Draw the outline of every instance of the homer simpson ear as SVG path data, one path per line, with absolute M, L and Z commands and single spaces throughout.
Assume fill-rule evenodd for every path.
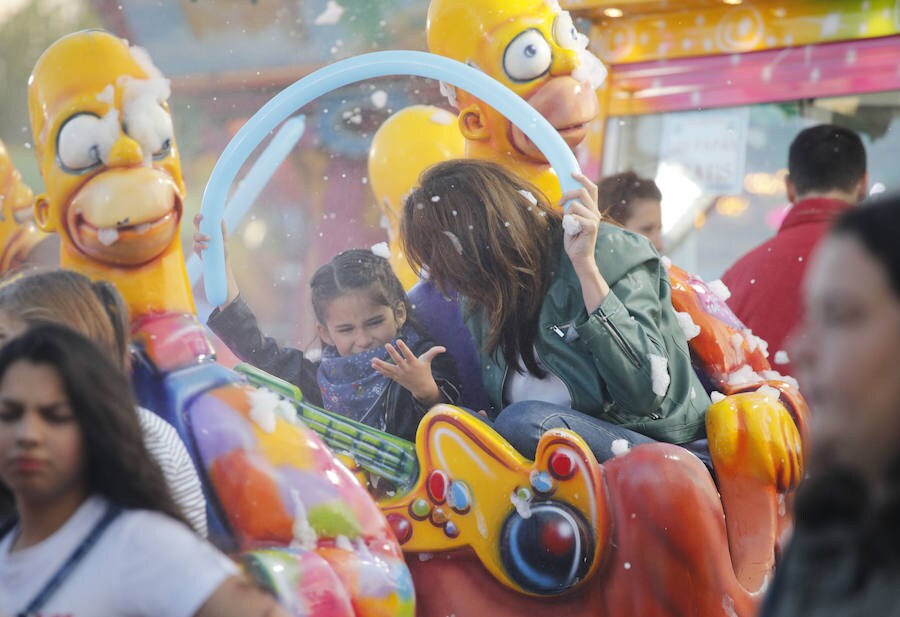
M 36 223 L 41 230 L 48 233 L 52 233 L 56 231 L 56 225 L 51 221 L 50 212 L 50 205 L 46 194 L 40 194 L 35 198 L 34 207 L 34 214 Z
M 471 104 L 460 111 L 458 118 L 459 129 L 464 138 L 471 141 L 482 141 L 490 139 L 489 131 L 484 121 L 484 118 L 481 110 L 477 104 Z

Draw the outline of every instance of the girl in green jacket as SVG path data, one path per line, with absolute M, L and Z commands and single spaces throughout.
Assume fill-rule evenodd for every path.
M 496 164 L 474 160 L 458 160 L 439 164 L 426 171 L 405 204 L 401 227 L 407 255 L 414 267 L 426 269 L 439 288 L 458 290 L 466 322 L 481 353 L 485 385 L 493 407 L 496 429 L 525 455 L 533 456 L 542 431 L 555 427 L 572 428 L 586 440 L 601 461 L 633 444 L 656 440 L 689 445 L 705 437 L 704 418 L 709 399 L 692 368 L 687 343 L 671 305 L 669 281 L 658 254 L 645 238 L 600 220 L 595 186 L 581 174 L 574 176 L 584 187 L 563 194 L 560 205 L 569 203 L 566 216 L 550 205 L 538 189 Z

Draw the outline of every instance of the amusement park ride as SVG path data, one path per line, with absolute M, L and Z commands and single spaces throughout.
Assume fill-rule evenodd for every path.
M 217 363 L 207 333 L 197 319 L 179 237 L 185 190 L 167 102 L 169 85 L 144 52 L 103 31 L 85 31 L 61 38 L 38 60 L 29 83 L 29 104 L 35 147 L 47 191 L 33 199 L 36 225 L 61 237 L 60 265 L 115 283 L 130 306 L 135 356 L 133 381 L 139 401 L 176 427 L 200 472 L 209 506 L 211 540 L 234 556 L 297 615 L 517 615 L 548 609 L 553 615 L 750 616 L 755 611 L 790 527 L 790 499 L 802 477 L 808 410 L 794 386 L 771 370 L 762 347 L 703 281 L 674 266 L 669 268 L 675 308 L 696 327 L 689 341 L 695 366 L 709 390 L 723 395 L 706 413 L 713 472 L 685 449 L 669 444 L 641 445 L 600 465 L 580 436 L 556 429 L 542 436 L 534 461 L 524 458 L 485 423 L 463 410 L 441 404 L 428 412 L 413 444 L 307 404 L 296 388 L 247 365 L 230 370 Z M 578 146 L 599 109 L 595 90 L 607 72 L 556 2 L 549 0 L 432 0 L 427 22 L 430 50 L 479 68 L 533 105 L 572 147 Z M 448 88 L 467 156 L 491 159 L 529 178 L 552 197 L 561 193 L 556 176 L 539 147 L 501 113 L 467 91 Z M 20 235 L 39 234 L 19 213 L 31 196 L 0 156 L 0 180 L 5 177 L 2 225 L 25 226 L 4 240 L 6 251 L 19 251 Z M 417 162 L 423 166 L 461 153 L 461 142 L 455 144 Z M 425 294 L 418 308 L 426 318 L 437 296 Z

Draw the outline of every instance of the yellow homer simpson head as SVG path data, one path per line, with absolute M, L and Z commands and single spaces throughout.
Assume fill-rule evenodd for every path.
M 465 142 L 457 127 L 455 116 L 446 110 L 431 105 L 413 105 L 398 111 L 385 121 L 374 135 L 368 157 L 368 173 L 371 187 L 383 215 L 383 224 L 388 232 L 392 267 L 407 290 L 419 279 L 409 266 L 402 252 L 399 225 L 405 196 L 417 185 L 420 174 L 429 167 L 440 162 L 465 156 Z
M 587 134 L 587 125 L 599 113 L 595 91 L 606 77 L 606 68 L 587 48 L 587 38 L 576 30 L 569 14 L 561 9 L 555 0 L 432 0 L 429 7 L 427 25 L 428 46 L 432 52 L 464 62 L 481 70 L 507 86 L 528 101 L 552 124 L 571 147 L 581 142 Z M 546 159 L 521 130 L 511 124 L 499 113 L 468 93 L 456 89 L 454 103 L 459 110 L 460 129 L 466 139 L 520 160 L 546 164 Z
M 109 33 L 94 30 L 75 33 L 61 38 L 44 52 L 34 67 L 28 86 L 29 111 L 38 161 L 46 186 L 46 193 L 36 197 L 35 216 L 42 230 L 60 233 L 64 249 L 102 266 L 129 268 L 148 263 L 179 241 L 177 232 L 182 210 L 184 187 L 168 106 L 169 85 L 144 51 Z
M 13 164 L 2 141 L 0 141 L 0 273 L 6 272 L 22 264 L 33 247 L 46 237 L 36 228 L 33 218 L 33 194 L 30 188 L 24 184 L 18 171 Z

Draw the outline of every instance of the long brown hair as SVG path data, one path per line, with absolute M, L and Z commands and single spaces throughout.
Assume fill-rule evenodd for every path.
M 20 361 L 52 367 L 60 377 L 70 406 L 81 430 L 85 461 L 84 475 L 88 490 L 93 494 L 98 494 L 123 507 L 153 510 L 187 524 L 170 494 L 162 472 L 146 448 L 137 414 L 129 380 L 110 354 L 80 333 L 59 324 L 43 324 L 31 328 L 0 348 L 0 383 L 11 365 Z
M 520 356 L 529 372 L 542 378 L 546 373 L 537 365 L 533 347 L 537 334 L 539 313 L 559 259 L 562 215 L 552 207 L 539 189 L 495 163 L 475 160 L 455 160 L 437 164 L 423 173 L 419 187 L 410 194 L 404 205 L 401 230 L 406 255 L 414 269 L 425 268 L 440 289 L 457 291 L 471 302 L 472 310 L 484 312 L 490 325 L 485 351 L 493 355 L 499 347 L 507 364 L 521 371 Z

